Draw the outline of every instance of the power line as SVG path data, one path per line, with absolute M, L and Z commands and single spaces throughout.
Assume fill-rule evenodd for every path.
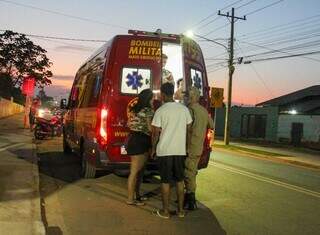
M 307 30 L 310 30 L 315 27 L 319 27 L 319 20 L 316 20 L 315 24 L 311 24 L 313 25 L 306 26 L 306 24 L 303 24 L 292 27 L 285 29 L 279 29 L 268 32 L 257 34 L 259 35 L 254 35 L 246 37 L 239 37 L 242 39 L 250 39 L 250 40 L 254 38 L 255 39 L 263 38 L 263 39 L 275 36 L 275 35 L 278 36 L 289 34 L 289 33 L 294 32 L 296 35 L 297 33 L 302 34 L 300 33 L 301 31 L 303 32 Z
M 279 41 L 271 42 L 273 43 L 262 44 L 263 46 L 267 46 L 274 45 L 278 46 L 282 44 L 287 43 L 297 42 L 303 40 L 308 40 L 312 38 L 316 38 L 320 36 L 320 34 L 316 35 L 311 36 L 313 37 L 307 37 L 296 39 L 295 38 L 291 40 Z M 303 44 L 297 45 L 298 44 L 293 45 L 288 48 L 286 48 L 286 51 L 290 50 L 291 51 L 304 50 L 307 48 L 313 47 L 317 48 L 318 46 L 317 42 L 314 43 L 316 44 L 312 44 L 312 42 L 308 41 Z M 246 52 L 258 51 L 263 50 L 259 47 L 258 49 L 248 49 L 253 47 L 252 46 L 249 46 L 245 48 L 246 50 Z M 285 49 L 283 48 L 279 49 L 281 50 Z M 255 48 L 257 48 L 256 46 Z
M 265 49 L 271 51 L 283 53 L 288 55 L 292 55 L 293 54 L 284 51 L 280 49 L 272 49 L 268 47 L 263 46 L 252 43 L 241 41 L 237 40 L 240 42 L 251 45 Z M 320 60 L 314 58 L 306 57 L 302 54 L 300 56 L 306 59 L 312 60 L 318 62 L 320 62 Z
M 311 52 L 297 54 L 293 54 L 285 56 L 271 57 L 264 58 L 260 59 L 251 60 L 248 62 L 258 62 L 265 61 L 274 60 L 287 58 L 296 57 L 301 57 L 307 55 L 311 55 L 320 54 L 320 51 L 315 51 Z
M 207 20 L 218 13 L 218 11 L 214 11 L 216 12 L 212 13 L 203 19 L 198 22 L 198 23 L 195 24 L 190 28 L 195 29 L 199 29 L 203 28 L 219 19 L 219 17 L 217 17 L 212 20 L 208 22 L 204 25 L 200 26 L 197 25 L 199 25 Z M 245 0 L 238 0 L 234 2 L 229 4 L 230 5 L 227 5 L 220 10 L 224 10 L 243 1 Z
M 47 39 L 62 40 L 69 41 L 73 41 L 90 42 L 103 42 L 103 43 L 107 42 L 106 40 L 102 40 L 88 39 L 71 38 L 62 37 L 48 36 L 41 35 L 29 34 L 20 33 L 18 34 L 22 34 L 29 37 L 40 38 Z M 8 31 L 6 30 L 0 29 L 0 31 Z
M 320 40 L 315 40 L 317 41 L 306 42 L 308 43 L 303 43 L 291 46 L 285 47 L 278 50 L 281 50 L 281 53 L 283 53 L 283 51 L 293 50 L 300 49 L 306 49 L 306 48 L 320 45 Z M 246 58 L 260 56 L 258 55 L 263 55 L 276 53 L 280 53 L 280 51 L 276 50 L 272 51 L 270 51 L 257 54 L 246 56 L 245 56 Z
M 62 16 L 75 19 L 92 23 L 94 23 L 110 27 L 114 27 L 123 29 L 128 30 L 128 28 L 120 25 L 113 24 L 102 22 L 100 21 L 87 18 L 69 14 L 64 13 L 56 11 L 46 9 L 37 7 L 35 6 L 24 4 L 12 1 L 6 0 L 0 0 L 0 2 L 3 2 L 14 5 L 27 8 L 44 12 Z
M 217 17 L 212 20 L 201 26 L 200 26 L 196 28 L 199 29 L 203 28 L 212 23 L 220 19 L 220 17 Z
M 251 4 L 252 3 L 258 1 L 256 0 L 252 0 L 240 6 L 235 8 L 235 9 L 239 9 L 243 7 Z
M 218 71 L 229 67 L 227 66 L 225 66 L 223 67 L 209 71 L 206 73 L 210 74 Z
M 260 80 L 264 86 L 268 91 L 271 95 L 271 97 L 274 97 L 274 95 L 270 88 L 268 87 L 266 83 L 262 77 L 258 72 L 255 67 L 251 64 L 250 65 L 250 66 L 255 73 L 256 75 Z M 236 40 L 236 43 L 238 47 L 242 54 L 243 57 L 244 55 L 243 50 L 241 48 L 238 42 Z
M 198 22 L 199 23 L 194 24 L 191 28 L 192 28 L 196 29 L 200 27 L 197 27 L 197 26 L 204 22 L 208 19 L 217 14 L 218 12 L 219 11 L 214 11 L 216 12 L 212 13 Z M 245 0 L 238 0 L 236 1 L 231 3 L 222 8 L 221 10 L 225 10 L 225 9 L 237 4 Z M 215 21 L 212 21 L 212 22 L 205 24 L 207 25 Z M 206 26 L 200 26 L 202 28 Z
M 247 16 L 258 12 L 270 7 L 278 4 L 283 1 L 285 0 L 279 0 L 277 1 L 272 3 L 260 8 L 250 12 L 246 14 L 245 15 Z
M 250 32 L 246 34 L 239 35 L 239 37 L 244 38 L 250 37 L 250 35 L 254 35 L 258 34 L 258 35 L 262 33 L 263 34 L 267 34 L 268 32 L 266 31 L 270 31 L 272 32 L 275 30 L 273 29 L 281 28 L 285 28 L 283 29 L 289 28 L 296 27 L 298 26 L 290 26 L 288 25 L 293 25 L 298 23 L 310 20 L 316 18 L 320 17 L 320 14 L 301 19 L 292 21 L 284 24 L 277 25 L 270 27 L 266 28 L 256 31 Z M 314 22 L 319 22 L 319 20 L 313 20 L 315 21 L 307 22 L 306 22 L 301 25 L 306 24 L 316 21 Z M 290 27 L 285 27 L 288 26 Z
M 253 11 L 246 14 L 244 15 L 247 16 L 263 10 L 270 7 L 280 3 L 281 2 L 285 0 L 279 0 L 275 2 L 274 2 L 263 7 L 257 9 Z M 223 28 L 224 28 L 230 24 L 231 23 L 228 23 L 211 31 L 204 35 L 205 36 L 207 36 L 214 32 L 215 32 Z M 254 2 L 253 0 L 251 1 L 248 2 L 250 3 Z
M 226 24 L 215 29 L 211 31 L 204 35 L 205 36 L 207 36 L 213 33 L 214 32 L 215 32 L 221 29 L 226 27 L 227 26 L 231 24 L 229 23 Z

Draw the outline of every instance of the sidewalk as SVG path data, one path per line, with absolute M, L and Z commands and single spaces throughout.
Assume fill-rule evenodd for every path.
M 240 152 L 257 157 L 261 157 L 266 158 L 273 160 L 280 161 L 296 165 L 314 168 L 316 169 L 320 169 L 320 152 L 315 151 L 311 151 L 305 152 L 301 150 L 297 150 L 293 148 L 288 147 L 288 148 L 284 147 L 272 146 L 269 147 L 264 145 L 262 146 L 258 144 L 248 143 L 237 141 L 231 141 L 229 147 L 224 146 L 223 141 L 219 140 L 215 140 L 214 148 L 219 149 L 223 151 L 227 151 Z
M 19 114 L 6 118 L 0 120 L 0 235 L 4 235 L 8 234 L 17 235 L 22 234 L 31 235 L 45 234 L 45 229 L 41 217 L 39 190 L 39 177 L 35 147 L 32 141 L 32 133 L 28 130 L 23 130 L 23 114 Z

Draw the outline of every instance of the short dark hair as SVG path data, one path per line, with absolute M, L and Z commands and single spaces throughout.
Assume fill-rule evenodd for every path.
M 161 93 L 162 93 L 168 97 L 172 97 L 174 93 L 174 85 L 171 83 L 167 82 L 161 85 Z

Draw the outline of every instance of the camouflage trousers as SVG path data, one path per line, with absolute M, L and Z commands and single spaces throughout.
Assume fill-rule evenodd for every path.
M 198 170 L 198 165 L 200 158 L 200 156 L 190 154 L 186 157 L 185 164 L 185 185 L 187 193 L 195 193 L 196 189 L 196 177 Z

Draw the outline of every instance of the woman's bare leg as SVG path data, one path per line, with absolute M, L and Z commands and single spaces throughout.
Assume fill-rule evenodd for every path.
M 130 202 L 134 201 L 134 196 L 137 185 L 137 179 L 139 172 L 142 168 L 144 165 L 145 159 L 144 161 L 145 157 L 144 155 L 134 155 L 130 157 L 132 158 L 131 159 L 130 174 L 128 180 L 128 202 Z

